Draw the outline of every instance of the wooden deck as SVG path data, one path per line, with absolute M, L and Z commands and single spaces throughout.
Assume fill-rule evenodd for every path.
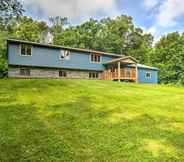
M 102 79 L 105 80 L 114 80 L 129 81 L 136 82 L 137 79 L 136 74 L 136 69 L 134 68 L 130 69 L 120 69 L 120 74 L 118 74 L 118 69 L 115 69 L 113 73 L 111 70 L 107 70 L 103 72 Z

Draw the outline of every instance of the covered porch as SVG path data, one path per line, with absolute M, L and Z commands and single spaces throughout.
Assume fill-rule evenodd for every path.
M 103 80 L 107 80 L 120 81 L 118 82 L 122 81 L 137 82 L 138 78 L 138 73 L 137 62 L 138 61 L 133 58 L 129 56 L 130 57 L 124 57 L 116 59 L 113 60 L 105 63 L 106 70 L 103 72 L 102 77 Z

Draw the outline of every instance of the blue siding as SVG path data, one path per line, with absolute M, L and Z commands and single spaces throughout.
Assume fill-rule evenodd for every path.
M 158 71 L 156 70 L 146 69 L 142 68 L 138 68 L 138 82 L 141 83 L 146 83 L 157 84 L 158 82 Z M 149 72 L 151 73 L 151 78 L 146 78 L 146 73 Z
M 88 53 L 74 52 L 72 50 L 69 60 L 62 61 L 59 59 L 60 53 L 61 50 L 59 49 L 50 48 L 34 46 L 32 48 L 32 56 L 20 56 L 20 46 L 17 44 L 9 44 L 9 64 L 13 65 L 17 65 L 36 66 L 46 67 L 59 68 L 77 69 L 86 70 L 90 70 L 103 71 L 105 68 L 102 63 L 109 61 L 118 57 L 114 56 L 102 55 L 101 58 L 101 63 L 91 63 L 90 60 L 90 54 Z
M 102 64 L 104 63 L 112 60 L 113 59 L 119 58 L 119 56 L 103 55 L 101 55 L 101 63 L 91 63 L 90 60 L 90 53 L 85 52 L 87 53 L 77 52 L 71 51 L 70 59 L 68 60 L 61 61 L 59 58 L 61 49 L 51 48 L 47 47 L 33 46 L 32 49 L 32 56 L 21 56 L 20 53 L 20 45 L 12 43 L 9 44 L 8 55 L 8 63 L 11 65 L 33 66 L 46 67 L 56 68 L 77 69 L 85 70 L 104 71 L 106 67 Z M 157 84 L 158 82 L 158 70 L 138 67 L 138 79 L 139 83 L 148 83 Z M 152 73 L 151 74 L 151 78 L 146 78 L 146 73 L 148 72 Z

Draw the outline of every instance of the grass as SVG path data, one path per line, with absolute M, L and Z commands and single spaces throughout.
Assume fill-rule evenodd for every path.
M 121 83 L 104 81 L 66 80 L 0 80 L 0 161 L 5 162 L 103 162 L 180 162 L 184 161 L 184 88 L 148 85 L 142 85 Z

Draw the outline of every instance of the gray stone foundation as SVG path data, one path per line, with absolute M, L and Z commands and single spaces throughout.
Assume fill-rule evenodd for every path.
M 63 78 L 70 79 L 90 79 L 89 76 L 89 72 L 93 72 L 91 71 L 87 71 L 73 70 L 57 69 L 49 69 L 43 68 L 45 69 L 40 68 L 36 68 L 22 67 L 9 67 L 8 73 L 8 77 L 11 78 L 58 78 L 65 79 Z M 30 69 L 30 74 L 29 76 L 23 75 L 21 75 L 20 70 L 21 69 Z M 67 75 L 66 77 L 60 77 L 59 75 L 59 71 L 64 71 L 68 74 Z M 103 73 L 99 72 L 99 78 L 93 78 L 96 79 L 101 79 L 102 74 Z

